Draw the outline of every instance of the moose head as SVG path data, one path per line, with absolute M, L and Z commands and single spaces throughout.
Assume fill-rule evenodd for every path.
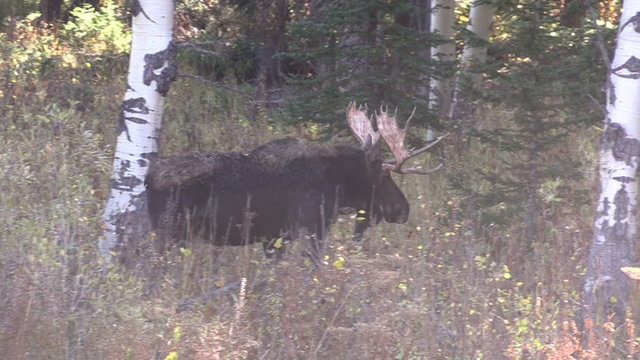
M 152 162 L 146 179 L 148 207 L 152 224 L 158 233 L 162 250 L 167 240 L 183 240 L 195 237 L 219 245 L 243 245 L 262 241 L 268 251 L 275 239 L 293 239 L 304 234 L 313 239 L 315 250 L 319 249 L 329 227 L 344 208 L 355 209 L 364 212 L 354 231 L 358 237 L 372 224 L 384 220 L 393 223 L 406 223 L 409 212 L 409 202 L 391 177 L 391 172 L 403 174 L 425 174 L 435 171 L 403 167 L 407 160 L 430 149 L 438 140 L 416 150 L 405 149 L 406 124 L 404 128 L 397 127 L 395 116 L 382 109 L 375 114 L 376 132 L 365 107 L 351 103 L 347 109 L 347 121 L 360 146 L 345 144 L 331 145 L 310 143 L 294 138 L 287 138 L 271 141 L 246 154 L 238 153 L 188 153 L 159 158 Z M 395 159 L 388 161 L 382 159 L 381 142 L 386 143 Z
M 356 227 L 356 235 L 361 235 L 368 225 L 372 217 L 378 222 L 382 220 L 392 223 L 405 223 L 409 213 L 409 204 L 404 195 L 391 178 L 390 172 L 395 172 L 401 174 L 427 174 L 439 169 L 442 165 L 430 170 L 425 170 L 414 168 L 402 168 L 406 161 L 410 158 L 427 151 L 438 142 L 441 138 L 417 150 L 408 150 L 405 146 L 405 140 L 407 129 L 414 114 L 413 112 L 403 128 L 398 127 L 395 114 L 391 116 L 386 109 L 382 109 L 374 115 L 378 131 L 374 130 L 372 126 L 373 116 L 369 117 L 366 106 L 357 106 L 355 102 L 351 102 L 347 109 L 347 119 L 350 129 L 359 141 L 368 166 L 371 185 L 362 187 L 371 191 L 369 213 Z M 386 143 L 394 156 L 394 160 L 384 162 L 380 157 L 380 137 Z

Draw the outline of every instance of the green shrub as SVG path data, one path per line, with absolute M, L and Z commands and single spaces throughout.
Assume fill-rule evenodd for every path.
M 64 25 L 62 32 L 62 36 L 74 46 L 88 53 L 101 53 L 105 52 L 116 53 L 128 52 L 131 41 L 131 33 L 127 26 L 121 21 L 122 15 L 117 5 L 113 1 L 108 1 L 98 10 L 94 9 L 90 4 L 85 4 L 71 11 L 72 19 Z

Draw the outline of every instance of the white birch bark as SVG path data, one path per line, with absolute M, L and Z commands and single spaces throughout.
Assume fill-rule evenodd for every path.
M 488 41 L 495 10 L 492 3 L 482 0 L 476 0 L 471 6 L 469 18 L 470 20 L 466 28 L 477 36 L 480 40 Z M 461 60 L 462 67 L 467 67 L 472 64 L 477 63 L 484 63 L 486 59 L 487 50 L 485 46 L 478 46 L 474 42 L 465 44 Z M 481 74 L 472 74 L 473 78 L 473 86 L 479 86 L 481 79 Z
M 117 142 L 115 150 L 110 192 L 103 215 L 104 235 L 99 241 L 99 250 L 104 257 L 110 259 L 115 246 L 122 241 L 126 233 L 131 234 L 131 228 L 138 220 L 143 222 L 147 215 L 139 213 L 144 206 L 144 180 L 150 159 L 157 154 L 158 144 L 158 135 L 162 120 L 164 97 L 176 74 L 172 36 L 174 5 L 173 0 L 139 0 L 133 2 L 132 11 L 133 15 L 132 26 L 133 33 L 126 93 L 122 104 Z
M 481 40 L 488 41 L 494 14 L 494 8 L 492 3 L 480 0 L 476 0 L 471 6 L 469 18 L 470 20 L 466 28 Z M 479 87 L 482 79 L 482 74 L 472 69 L 475 64 L 481 64 L 485 62 L 487 51 L 486 47 L 474 42 L 467 42 L 464 47 L 461 59 L 461 73 L 469 74 L 472 88 Z M 459 81 L 458 81 L 455 87 L 453 99 L 451 106 L 450 116 L 454 121 L 458 122 L 461 118 L 469 116 L 470 108 L 467 102 L 467 97 Z
M 434 35 L 436 33 L 444 38 L 453 40 L 455 19 L 455 0 L 433 0 L 432 4 L 431 25 L 431 31 Z M 431 78 L 429 101 L 429 109 L 437 112 L 441 114 L 447 114 L 451 103 L 452 90 L 450 78 Z M 431 49 L 431 56 L 434 61 L 453 61 L 455 57 L 455 43 L 452 41 L 436 46 Z M 433 140 L 436 136 L 434 132 L 430 129 L 427 134 L 427 140 Z M 443 112 L 446 108 L 447 112 Z
M 600 180 L 601 184 L 595 220 L 593 241 L 589 256 L 588 269 L 584 287 L 584 320 L 593 320 L 599 323 L 605 321 L 608 314 L 612 312 L 616 314 L 619 322 L 624 321 L 624 313 L 629 291 L 629 281 L 619 269 L 623 266 L 628 266 L 635 262 L 635 243 L 637 235 L 636 221 L 637 201 L 637 175 L 640 150 L 640 2 L 632 0 L 624 0 L 622 14 L 615 53 L 608 75 L 605 127 L 600 146 Z
M 431 33 L 437 33 L 444 38 L 453 40 L 455 19 L 455 0 L 435 0 L 432 14 L 431 25 Z M 448 109 L 447 105 L 450 103 L 451 92 L 450 79 L 446 78 L 440 79 L 433 79 L 431 87 L 430 104 L 430 109 Z M 431 56 L 434 61 L 453 61 L 455 56 L 455 44 L 451 41 L 432 48 Z

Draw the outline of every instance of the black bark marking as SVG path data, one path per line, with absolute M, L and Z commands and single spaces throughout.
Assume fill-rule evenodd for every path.
M 148 165 L 148 161 L 147 161 L 143 159 L 138 159 L 137 162 L 140 167 L 147 167 Z
M 625 176 L 621 176 L 619 177 L 613 177 L 613 179 L 620 182 L 625 184 L 633 182 L 634 180 L 633 178 Z
M 130 1 L 130 5 L 131 13 L 132 13 L 134 17 L 139 15 L 141 13 L 150 21 L 154 23 L 157 23 L 151 19 L 146 13 L 140 4 L 138 0 L 132 0 Z
M 151 111 L 146 105 L 146 100 L 142 96 L 137 98 L 126 99 L 123 103 L 124 110 L 128 112 L 133 113 L 147 114 Z
M 156 91 L 165 97 L 168 92 L 171 84 L 177 77 L 177 66 L 175 60 L 176 47 L 174 42 L 170 41 L 166 49 L 154 54 L 146 54 L 144 58 L 145 63 L 143 75 L 143 83 L 148 86 L 150 85 L 152 81 L 156 81 L 157 86 Z M 161 69 L 163 70 L 158 74 L 154 71 Z
M 640 12 L 637 12 L 636 15 L 632 16 L 620 29 L 620 32 L 622 32 L 627 25 L 632 24 L 635 32 L 640 32 Z
M 614 219 L 618 222 L 627 219 L 629 214 L 628 207 L 629 209 L 630 200 L 629 196 L 624 184 L 623 184 L 621 188 L 617 191 L 614 197 L 614 203 L 616 206 L 614 213 Z
M 629 224 L 626 222 L 622 222 L 616 221 L 612 227 L 606 219 L 598 230 L 596 231 L 606 239 L 605 242 L 610 242 L 614 244 L 619 244 L 624 243 L 628 233 L 629 229 Z
M 603 236 L 608 241 L 615 244 L 621 244 L 628 240 L 629 226 L 628 220 L 630 203 L 630 198 L 625 185 L 623 184 L 621 188 L 616 192 L 613 201 L 615 208 L 613 216 L 615 222 L 611 225 L 608 220 L 604 220 L 599 228 L 596 230 L 598 234 Z M 603 202 L 604 204 L 604 209 L 598 216 L 598 218 L 608 215 L 610 208 L 609 201 L 606 197 Z
M 119 176 L 122 177 L 126 171 L 127 172 L 129 170 L 131 165 L 129 160 L 123 160 L 122 159 L 121 164 L 119 171 Z
M 139 124 L 147 124 L 148 122 L 147 120 L 135 117 L 125 117 L 125 121 L 126 120 Z
M 636 58 L 635 56 L 631 56 L 624 64 L 616 68 L 612 69 L 612 74 L 616 75 L 623 78 L 636 79 L 640 78 L 640 59 Z
M 142 124 L 147 124 L 149 121 L 139 118 L 135 117 L 131 117 L 125 116 L 125 112 L 132 113 L 144 114 L 148 114 L 151 110 L 146 106 L 146 100 L 142 97 L 137 98 L 125 99 L 121 105 L 120 116 L 118 126 L 117 135 L 120 136 L 123 131 L 126 132 L 127 138 L 130 142 L 131 139 L 128 127 L 126 121 L 131 121 L 135 123 Z
M 122 132 L 126 132 L 127 137 L 128 141 L 131 141 L 131 139 L 128 128 L 128 127 L 125 120 L 124 114 L 121 110 L 118 122 L 117 134 L 118 138 L 120 136 Z
M 113 180 L 111 187 L 114 189 L 124 191 L 131 191 L 137 186 L 144 182 L 138 178 L 134 176 L 123 176 L 118 180 Z
M 602 138 L 601 146 L 606 150 L 611 150 L 614 158 L 618 161 L 625 161 L 626 165 L 632 166 L 631 160 L 635 157 L 640 156 L 640 140 L 631 138 L 628 138 L 625 129 L 620 124 L 614 123 L 609 123 Z
M 134 176 L 125 176 L 125 173 L 128 172 L 131 167 L 131 162 L 128 160 L 122 160 L 121 163 L 117 178 L 113 180 L 111 186 L 113 189 L 125 191 L 132 191 L 135 186 L 142 184 L 142 180 Z
M 140 157 L 147 160 L 152 160 L 158 157 L 158 153 L 156 152 L 150 152 L 148 153 L 142 153 L 141 152 Z
M 155 128 L 152 135 L 146 137 L 146 138 L 151 139 L 155 139 L 155 140 L 159 139 L 161 131 L 161 129 L 157 128 Z
M 607 85 L 609 88 L 609 100 L 610 104 L 615 105 L 615 103 L 617 99 L 616 93 L 616 89 L 611 80 L 611 78 L 609 75 L 607 78 Z

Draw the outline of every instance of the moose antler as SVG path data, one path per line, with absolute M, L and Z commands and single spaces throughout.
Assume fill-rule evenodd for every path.
M 373 147 L 380 140 L 380 133 L 374 130 L 371 123 L 371 119 L 368 117 L 366 104 L 365 106 L 357 106 L 355 102 L 352 101 L 347 108 L 347 119 L 351 130 L 363 146 L 368 147 Z
M 427 170 L 412 168 L 402 169 L 402 165 L 410 158 L 422 153 L 428 150 L 442 140 L 446 135 L 440 137 L 423 147 L 418 149 L 406 149 L 404 143 L 406 135 L 406 131 L 412 118 L 415 113 L 415 107 L 409 119 L 406 122 L 404 128 L 400 128 L 397 123 L 395 114 L 391 117 L 386 109 L 381 108 L 379 114 L 376 113 L 376 120 L 379 132 L 393 154 L 395 159 L 395 163 L 383 163 L 385 169 L 403 174 L 415 173 L 413 174 L 427 174 L 437 170 L 443 166 L 442 161 L 437 167 Z

